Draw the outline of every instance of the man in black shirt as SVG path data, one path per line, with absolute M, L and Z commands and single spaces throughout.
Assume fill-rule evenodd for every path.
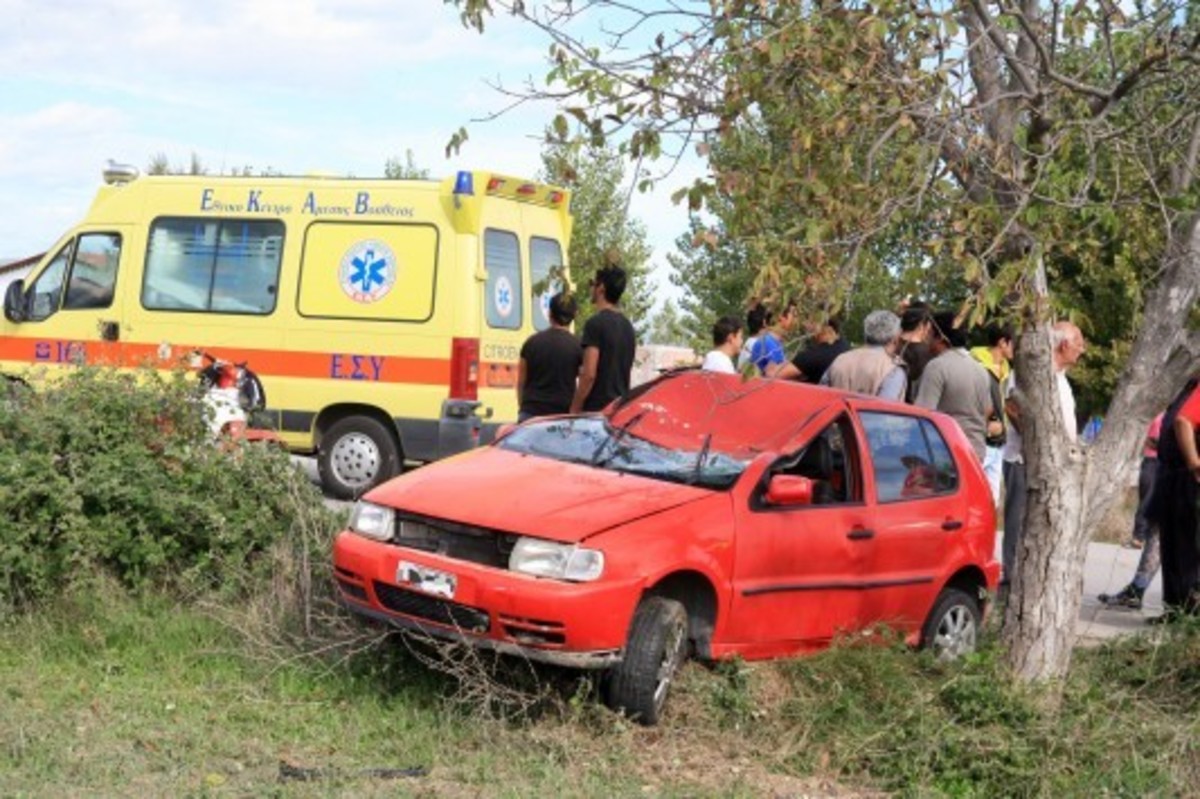
M 636 346 L 636 336 L 632 325 L 619 309 L 618 304 L 626 286 L 626 274 L 622 268 L 612 265 L 597 271 L 591 287 L 592 300 L 598 310 L 585 324 L 582 336 L 583 362 L 578 384 L 571 406 L 571 412 L 588 411 L 599 411 L 615 399 L 628 393 Z
M 768 376 L 783 379 L 789 379 L 818 384 L 835 358 L 850 349 L 850 345 L 840 337 L 840 321 L 835 317 L 830 317 L 822 322 L 809 325 L 810 342 L 793 357 L 792 361 L 782 364 L 773 372 L 768 372 Z
M 570 409 L 583 356 L 579 341 L 567 329 L 573 321 L 577 312 L 577 305 L 573 297 L 563 291 L 551 298 L 548 312 L 549 328 L 533 335 L 525 341 L 520 352 L 517 388 L 519 407 L 518 421 L 523 422 L 531 417 L 567 413 Z

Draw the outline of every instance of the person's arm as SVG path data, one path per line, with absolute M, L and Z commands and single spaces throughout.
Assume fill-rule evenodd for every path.
M 583 358 L 576 390 L 570 409 L 570 413 L 579 413 L 582 409 L 584 403 L 591 391 L 596 380 L 599 356 L 599 348 L 594 346 L 588 346 L 583 349 Z
M 878 393 L 879 398 L 903 402 L 905 397 L 907 386 L 907 378 L 905 369 L 898 365 L 886 375 L 880 386 Z M 829 376 L 828 370 L 822 380 Z
M 518 367 L 518 374 L 516 382 L 516 390 L 518 405 L 518 409 L 523 401 L 523 395 L 524 389 L 527 379 L 527 362 L 525 358 L 520 357 Z
M 795 364 L 789 361 L 780 364 L 768 365 L 765 376 L 779 379 L 796 380 L 802 379 L 802 374 Z
M 935 367 L 932 362 L 925 369 L 913 404 L 919 407 L 936 410 L 942 394 L 944 382 L 944 376 L 941 369 Z
M 1174 422 L 1174 432 L 1186 465 L 1196 479 L 1200 481 L 1200 453 L 1198 453 L 1195 437 L 1196 427 L 1192 420 L 1181 413 L 1176 418 Z

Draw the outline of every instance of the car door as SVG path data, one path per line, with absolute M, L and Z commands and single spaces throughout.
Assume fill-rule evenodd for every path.
M 872 587 L 865 592 L 862 610 L 864 623 L 883 623 L 908 633 L 919 628 L 941 588 L 938 583 L 965 524 L 965 500 L 958 471 L 945 440 L 931 420 L 901 411 L 863 410 L 858 415 L 866 443 L 871 481 L 867 489 L 876 504 L 875 534 L 868 570 Z
M 21 320 L 14 325 L 15 336 L 26 340 L 26 347 L 20 355 L 21 360 L 47 366 L 76 363 L 102 363 L 115 365 L 120 363 L 121 307 L 117 293 L 124 237 L 118 228 L 79 231 L 62 245 L 25 286 Z
M 836 417 L 796 450 L 769 467 L 738 520 L 729 638 L 744 645 L 747 655 L 767 655 L 824 644 L 840 631 L 857 629 L 860 620 L 861 572 L 872 542 L 873 508 L 863 499 L 862 462 L 855 432 L 847 414 Z M 804 477 L 812 482 L 811 503 L 799 505 L 774 505 L 767 497 L 771 479 L 778 475 Z

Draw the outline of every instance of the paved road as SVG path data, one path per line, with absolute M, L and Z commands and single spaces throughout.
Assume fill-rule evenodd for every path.
M 1157 576 L 1147 591 L 1142 611 L 1110 609 L 1100 604 L 1096 597 L 1101 593 L 1116 593 L 1132 579 L 1140 554 L 1139 550 L 1127 549 L 1114 544 L 1094 543 L 1089 546 L 1084 576 L 1084 597 L 1078 624 L 1078 634 L 1084 643 L 1100 641 L 1117 635 L 1141 632 L 1147 629 L 1146 620 L 1162 612 L 1161 581 Z M 293 459 L 314 483 L 318 482 L 316 466 L 314 458 L 294 457 Z M 349 509 L 350 504 L 327 498 L 326 503 L 333 509 Z M 1000 535 L 997 540 L 997 559 L 1000 554 Z

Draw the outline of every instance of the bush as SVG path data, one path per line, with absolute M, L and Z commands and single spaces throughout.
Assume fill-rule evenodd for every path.
M 277 447 L 212 443 L 194 383 L 181 374 L 164 377 L 148 369 L 137 374 L 80 366 L 37 393 L 18 383 L 9 383 L 0 406 L 0 609 L 10 610 L 36 603 L 103 572 L 134 591 L 153 585 L 170 588 L 240 582 L 246 566 L 275 541 L 288 534 L 297 516 L 320 506 L 320 497 Z

